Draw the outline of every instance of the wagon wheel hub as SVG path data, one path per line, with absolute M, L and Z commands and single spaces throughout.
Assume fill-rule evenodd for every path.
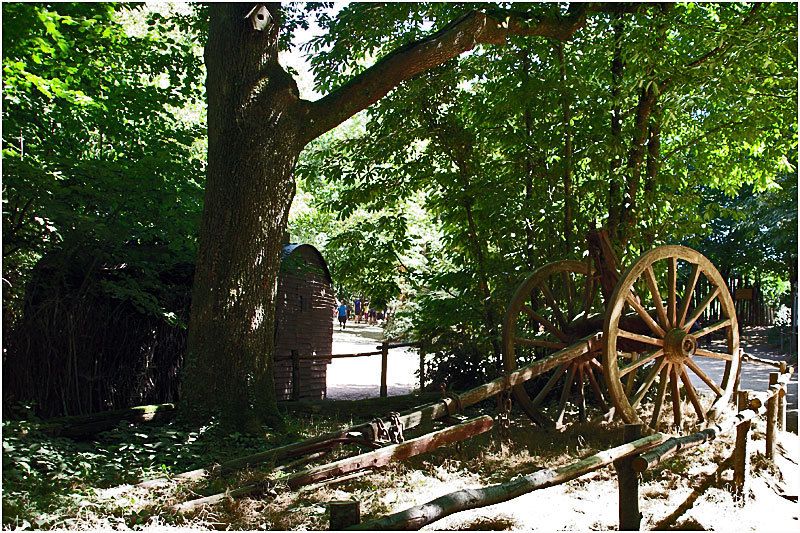
M 691 357 L 695 354 L 697 347 L 697 341 L 694 336 L 679 328 L 675 328 L 668 331 L 664 338 L 664 352 L 666 357 L 670 362 L 677 363 L 681 363 L 687 358 Z

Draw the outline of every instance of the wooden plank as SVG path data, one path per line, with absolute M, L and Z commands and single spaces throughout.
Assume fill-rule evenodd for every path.
M 388 446 L 352 457 L 306 470 L 289 477 L 285 481 L 291 489 L 296 489 L 302 486 L 362 470 L 378 468 L 394 461 L 403 460 L 435 449 L 447 444 L 458 442 L 490 430 L 493 424 L 492 416 L 485 415 L 454 426 L 397 444 Z
M 453 443 L 490 430 L 493 422 L 491 416 L 485 415 L 466 422 L 398 444 L 393 445 L 300 472 L 282 480 L 294 491 L 303 486 L 364 470 L 380 467 L 396 460 L 403 460 L 435 449 L 443 445 Z M 262 487 L 259 483 L 236 488 L 228 491 L 174 505 L 170 510 L 180 513 L 192 511 L 206 505 L 214 505 L 228 498 L 240 497 L 255 493 Z

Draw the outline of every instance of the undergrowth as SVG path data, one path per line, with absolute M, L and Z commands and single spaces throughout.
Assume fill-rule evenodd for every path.
M 126 422 L 89 440 L 82 441 L 50 436 L 42 431 L 40 421 L 31 415 L 26 420 L 3 420 L 3 465 L 2 504 L 4 528 L 31 528 L 42 529 L 79 527 L 84 520 L 106 515 L 111 521 L 105 525 L 124 524 L 135 528 L 154 521 L 157 508 L 148 509 L 131 500 L 127 506 L 120 506 L 119 499 L 109 500 L 104 493 L 104 489 L 172 475 L 222 462 L 226 460 L 258 452 L 328 430 L 335 421 L 303 420 L 287 416 L 285 434 L 266 433 L 262 436 L 223 432 L 215 423 L 196 429 L 172 423 L 164 425 L 136 425 Z M 171 522 L 170 518 L 162 515 L 159 519 Z

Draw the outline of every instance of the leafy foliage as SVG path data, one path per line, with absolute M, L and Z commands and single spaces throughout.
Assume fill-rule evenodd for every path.
M 11 4 L 3 4 L 3 258 L 5 398 L 36 398 L 43 412 L 79 412 L 134 401 L 143 382 L 161 385 L 161 402 L 173 396 L 174 386 L 146 376 L 153 359 L 172 359 L 162 367 L 174 376 L 184 349 L 175 331 L 185 326 L 202 196 L 204 160 L 202 66 L 196 24 L 203 13 L 162 11 L 139 6 L 100 4 Z M 78 386 L 79 376 L 91 383 Z
M 171 312 L 150 295 L 161 271 L 193 257 L 203 181 L 202 116 L 201 60 L 195 39 L 189 31 L 192 14 L 172 13 L 169 20 L 156 11 L 105 4 L 60 4 L 56 6 L 4 3 L 3 110 L 4 216 L 4 304 L 8 318 L 20 313 L 19 301 L 32 265 L 51 250 L 79 251 L 97 259 L 100 268 L 124 267 L 138 272 L 104 284 L 102 289 L 122 301 L 131 301 L 144 312 L 162 316 Z
M 796 246 L 796 234 L 777 230 L 796 221 L 796 165 L 789 162 L 796 148 L 796 6 L 755 4 L 680 4 L 665 8 L 653 6 L 628 15 L 593 15 L 571 41 L 563 45 L 539 39 L 515 38 L 505 47 L 482 47 L 402 84 L 350 126 L 312 144 L 304 153 L 298 171 L 304 202 L 314 207 L 326 254 L 338 264 L 335 277 L 345 290 L 384 293 L 378 281 L 392 280 L 406 334 L 427 339 L 439 353 L 434 379 L 476 381 L 493 373 L 492 343 L 500 333 L 499 318 L 514 286 L 531 270 L 551 260 L 584 256 L 583 234 L 594 224 L 608 224 L 612 208 L 624 212 L 632 222 L 621 244 L 624 263 L 654 245 L 687 241 L 716 258 L 713 242 L 722 241 L 720 269 L 733 260 L 739 270 L 772 272 L 787 280 L 786 254 Z M 380 6 L 353 4 L 318 20 L 327 33 L 310 41 L 307 50 L 320 90 L 337 86 L 381 56 L 439 28 L 474 6 L 422 4 Z M 536 17 L 559 6 L 515 4 L 514 10 Z M 654 93 L 653 110 L 647 115 L 639 115 L 646 91 Z M 616 82 L 610 72 L 616 48 L 624 69 Z M 622 119 L 618 136 L 609 125 L 616 109 Z M 776 193 L 785 190 L 785 207 L 775 209 Z M 736 232 L 721 228 L 734 212 L 743 213 L 731 220 Z M 749 249 L 748 255 L 726 253 L 736 247 Z M 615 40 L 615 25 L 621 24 L 622 40 Z M 632 167 L 638 149 L 641 162 Z

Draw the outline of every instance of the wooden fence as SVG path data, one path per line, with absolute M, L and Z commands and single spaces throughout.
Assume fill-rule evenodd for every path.
M 340 528 L 371 530 L 415 530 L 454 513 L 507 501 L 527 493 L 567 482 L 609 465 L 613 464 L 618 478 L 619 496 L 619 530 L 639 530 L 640 524 L 638 474 L 657 465 L 669 457 L 680 454 L 732 431 L 737 432 L 733 455 L 724 462 L 717 474 L 724 468 L 733 468 L 733 491 L 741 499 L 746 493 L 748 462 L 748 437 L 752 420 L 766 413 L 766 457 L 773 459 L 776 435 L 786 427 L 786 388 L 793 370 L 783 362 L 778 363 L 769 361 L 771 365 L 780 366 L 780 371 L 770 373 L 768 390 L 763 392 L 739 391 L 737 400 L 738 412 L 720 423 L 687 436 L 673 437 L 660 433 L 642 437 L 642 425 L 626 425 L 622 444 L 568 465 L 552 469 L 544 469 L 501 484 L 481 488 L 461 490 L 442 496 L 424 504 L 365 523 L 360 523 L 357 503 L 348 505 L 338 501 L 331 509 L 331 525 Z M 670 518 L 676 519 L 684 510 L 678 509 L 658 525 L 666 527 Z
M 330 359 L 373 356 L 381 354 L 380 396 L 381 397 L 387 397 L 388 393 L 387 381 L 388 355 L 390 349 L 409 347 L 419 347 L 420 383 L 420 392 L 424 392 L 425 351 L 420 342 L 410 342 L 394 343 L 388 340 L 384 340 L 380 345 L 376 346 L 377 351 L 357 353 L 332 354 Z

